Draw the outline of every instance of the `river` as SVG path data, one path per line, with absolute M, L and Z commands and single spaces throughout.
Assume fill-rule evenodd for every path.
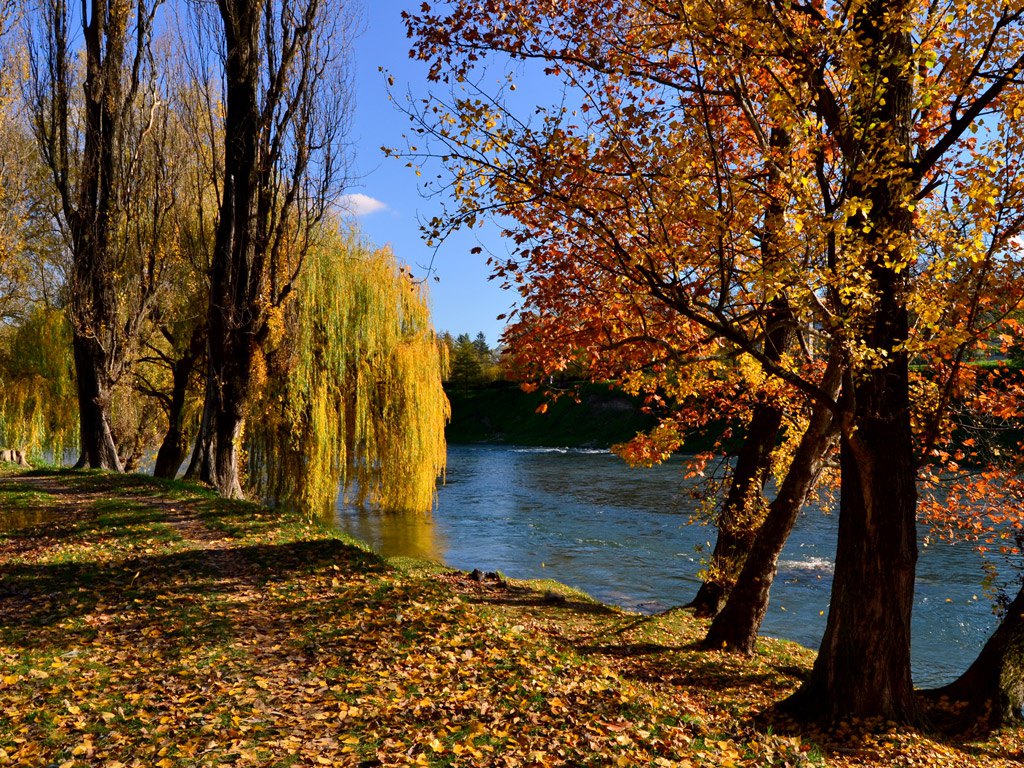
M 713 543 L 713 527 L 689 524 L 695 505 L 679 461 L 650 469 L 633 469 L 607 451 L 479 446 L 449 447 L 447 482 L 440 490 L 434 515 L 390 515 L 338 505 L 337 526 L 365 541 L 382 554 L 426 558 L 465 570 L 500 571 L 512 578 L 551 578 L 578 588 L 601 601 L 641 612 L 655 612 L 688 602 L 699 585 L 698 572 Z M 914 605 L 912 654 L 915 685 L 928 688 L 954 679 L 973 659 L 996 624 L 990 601 L 982 591 L 982 559 L 971 546 L 936 543 L 921 548 Z M 836 517 L 810 508 L 802 516 L 782 556 L 762 633 L 816 648 L 824 631 L 835 548 Z

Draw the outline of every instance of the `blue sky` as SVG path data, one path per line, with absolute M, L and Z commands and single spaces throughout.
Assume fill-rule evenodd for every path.
M 355 178 L 349 193 L 361 229 L 376 245 L 391 244 L 400 263 L 408 264 L 416 275 L 423 275 L 433 253 L 420 238 L 419 221 L 439 212 L 440 201 L 420 195 L 417 175 L 400 160 L 383 157 L 380 146 L 405 147 L 409 123 L 389 100 L 384 77 L 377 68 L 384 67 L 394 78 L 396 99 L 409 92 L 418 97 L 427 93 L 426 67 L 407 58 L 410 46 L 400 15 L 403 8 L 420 5 L 393 0 L 368 0 L 364 7 L 364 33 L 357 39 L 353 59 L 356 90 L 356 109 L 352 129 L 355 152 Z M 493 346 L 504 324 L 495 317 L 508 311 L 516 296 L 500 289 L 497 281 L 489 281 L 485 255 L 473 255 L 469 251 L 478 244 L 502 254 L 505 245 L 498 237 L 485 231 L 459 234 L 443 244 L 432 261 L 437 281 L 430 279 L 430 293 L 435 329 L 455 334 L 484 332 Z

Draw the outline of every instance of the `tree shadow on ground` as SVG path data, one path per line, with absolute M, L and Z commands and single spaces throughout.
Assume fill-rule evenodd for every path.
M 597 617 L 620 616 L 622 611 L 590 599 L 578 592 L 552 582 L 553 588 L 544 586 L 545 582 L 537 583 L 513 583 L 491 574 L 478 578 L 479 570 L 471 574 L 452 572 L 442 579 L 453 584 L 469 603 L 476 605 L 546 611 L 561 615 L 577 614 Z
M 164 600 L 179 601 L 228 595 L 243 586 L 261 586 L 334 567 L 350 573 L 381 573 L 389 569 L 381 558 L 333 539 L 321 539 L 278 544 L 251 545 L 227 549 L 217 548 L 196 549 L 168 554 L 138 556 L 112 562 L 12 563 L 0 564 L 0 622 L 7 631 L 42 630 L 72 618 L 90 615 L 101 605 L 108 614 Z
M 794 685 L 793 666 L 769 663 L 762 664 L 760 670 L 752 669 L 749 660 L 730 659 L 727 654 L 703 651 L 697 643 L 677 646 L 648 643 L 625 643 L 602 643 L 576 646 L 576 651 L 585 656 L 596 656 L 615 661 L 621 677 L 648 684 L 656 683 L 685 688 L 697 687 L 718 693 L 757 689 L 760 696 L 765 691 L 787 691 Z

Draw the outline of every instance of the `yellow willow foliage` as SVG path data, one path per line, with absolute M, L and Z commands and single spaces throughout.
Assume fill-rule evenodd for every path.
M 281 343 L 268 356 L 268 385 L 249 427 L 249 477 L 259 493 L 277 502 L 303 510 L 312 517 L 330 514 L 340 488 L 357 500 L 388 511 L 424 512 L 432 509 L 437 479 L 445 467 L 444 429 L 450 409 L 441 384 L 448 356 L 432 330 L 424 289 L 397 266 L 390 249 L 371 249 L 354 237 L 334 235 L 308 255 Z
M 7 328 L 0 336 L 0 447 L 17 448 L 38 459 L 45 453 L 51 454 L 55 462 L 59 464 L 66 448 L 78 446 L 78 411 L 69 326 L 64 312 L 54 309 L 38 308 L 19 326 Z

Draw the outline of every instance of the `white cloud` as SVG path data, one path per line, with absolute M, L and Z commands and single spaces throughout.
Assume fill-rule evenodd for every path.
M 388 206 L 383 202 L 362 193 L 355 193 L 351 194 L 343 195 L 339 201 L 340 206 L 349 213 L 357 217 L 369 215 L 380 211 L 387 210 Z

